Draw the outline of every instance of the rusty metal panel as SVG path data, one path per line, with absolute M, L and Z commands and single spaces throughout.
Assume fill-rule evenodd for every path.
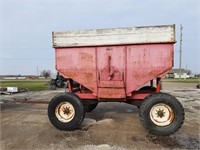
M 99 77 L 98 78 L 98 97 L 101 98 L 124 98 L 126 97 L 125 90 L 125 83 L 124 79 L 125 69 L 125 46 L 110 46 L 108 47 L 98 47 L 97 50 L 97 72 Z
M 168 71 L 173 67 L 173 44 L 146 44 L 144 45 L 118 46 L 100 47 L 93 47 L 71 48 L 56 48 L 56 68 L 64 77 L 68 77 L 73 79 L 89 89 L 94 93 L 96 93 L 99 98 L 123 98 L 147 82 L 159 76 L 161 76 Z
M 173 66 L 173 44 L 153 44 L 149 45 L 148 44 L 144 45 L 137 45 L 127 46 L 127 70 L 126 93 L 127 95 L 141 86 L 147 82 L 161 75 L 170 70 Z
M 119 98 L 126 98 L 126 94 L 124 88 L 98 88 L 98 98 L 104 98 L 108 99 L 107 98 L 111 99 L 114 98 L 112 99 Z
M 80 30 L 73 31 L 59 32 L 53 32 L 53 47 L 70 47 L 91 46 L 112 45 L 138 44 L 149 43 L 171 43 L 175 42 L 175 25 L 164 25 L 160 26 L 154 26 L 134 27 L 120 28 L 102 29 Z
M 124 81 L 99 81 L 98 86 L 98 87 L 102 88 L 106 87 L 109 88 L 125 88 L 125 84 Z
M 99 79 L 103 81 L 116 81 L 123 80 L 123 78 L 125 70 L 125 46 L 110 46 L 108 47 L 98 47 L 97 50 L 97 56 L 98 54 L 97 61 L 97 70 L 99 75 Z
M 95 48 L 87 47 L 83 48 L 57 48 L 56 51 L 56 69 L 65 77 L 71 78 L 89 89 L 94 92 L 96 93 L 97 91 L 97 83 L 96 78 L 97 80 L 96 71 L 96 52 Z

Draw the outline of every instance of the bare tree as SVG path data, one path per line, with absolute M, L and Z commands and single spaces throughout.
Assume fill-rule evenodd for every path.
M 192 71 L 188 69 L 187 71 L 187 75 L 191 75 L 192 73 Z
M 45 76 L 43 77 L 47 78 L 51 76 L 51 71 L 49 70 L 44 70 L 41 72 L 41 76 Z

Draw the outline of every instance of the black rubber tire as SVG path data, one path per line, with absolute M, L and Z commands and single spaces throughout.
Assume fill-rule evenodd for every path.
M 155 93 L 156 89 L 157 88 L 149 86 L 145 86 L 141 88 L 140 87 L 139 91 L 154 91 Z M 138 110 L 139 109 L 142 103 L 142 101 L 139 102 L 141 102 L 140 105 L 137 105 Z
M 53 126 L 57 128 L 57 129 L 70 131 L 71 130 L 77 129 L 81 124 L 84 118 L 85 114 L 84 108 L 82 102 L 82 100 L 76 95 L 72 93 L 63 93 L 54 97 L 50 102 L 48 106 L 48 116 L 50 121 L 53 125 Z M 58 119 L 55 114 L 56 108 L 61 102 L 67 102 L 71 104 L 74 108 L 75 110 L 75 114 L 72 120 L 66 123 L 59 120 Z
M 86 112 L 90 112 L 96 108 L 98 104 L 98 102 L 92 102 L 88 101 L 84 100 L 86 101 L 83 100 L 83 104 L 85 111 Z
M 140 87 L 139 91 L 146 90 L 151 90 L 156 91 L 156 88 L 154 87 L 149 86 L 145 86 L 141 88 Z
M 145 128 L 149 130 L 149 133 L 159 135 L 167 135 L 172 134 L 177 131 L 182 126 L 184 119 L 184 115 L 185 115 L 183 106 L 182 105 L 175 97 L 165 93 L 154 93 L 144 99 L 144 101 L 141 106 L 139 112 L 139 114 L 141 122 Z M 174 115 L 174 118 L 170 124 L 166 126 L 159 126 L 153 123 L 153 121 L 151 121 L 150 115 L 150 111 L 152 107 L 159 103 L 164 103 L 164 104 L 169 106 L 173 111 Z

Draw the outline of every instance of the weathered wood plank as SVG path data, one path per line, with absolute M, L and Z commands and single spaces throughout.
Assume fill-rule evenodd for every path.
M 56 47 L 70 47 L 91 46 L 112 45 L 133 44 L 154 43 L 171 43 L 175 42 L 175 25 L 165 25 L 161 26 L 156 26 L 134 27 L 123 28 L 101 29 L 81 30 L 62 32 L 53 32 L 53 46 Z

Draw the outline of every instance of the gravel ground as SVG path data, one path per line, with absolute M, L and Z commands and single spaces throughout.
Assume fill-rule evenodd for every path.
M 108 150 L 112 149 L 116 150 L 131 149 L 200 149 L 200 90 L 195 88 L 196 84 L 190 83 L 179 83 L 163 82 L 163 92 L 171 94 L 177 97 L 183 105 L 185 110 L 185 122 L 179 131 L 172 135 L 163 137 L 151 135 L 144 129 L 140 122 L 138 115 L 138 108 L 134 106 L 123 103 L 100 103 L 96 109 L 92 113 L 87 113 L 81 127 L 74 131 L 60 131 L 52 126 L 48 119 L 47 112 L 47 104 L 35 104 L 7 103 L 1 102 L 15 99 L 42 100 L 50 100 L 55 95 L 64 91 L 65 90 L 36 92 L 31 92 L 9 95 L 0 95 L 1 103 L 1 142 L 0 149 L 4 150 L 5 149 L 45 149 L 56 150 L 60 149 L 91 150 L 97 149 L 98 150 Z

